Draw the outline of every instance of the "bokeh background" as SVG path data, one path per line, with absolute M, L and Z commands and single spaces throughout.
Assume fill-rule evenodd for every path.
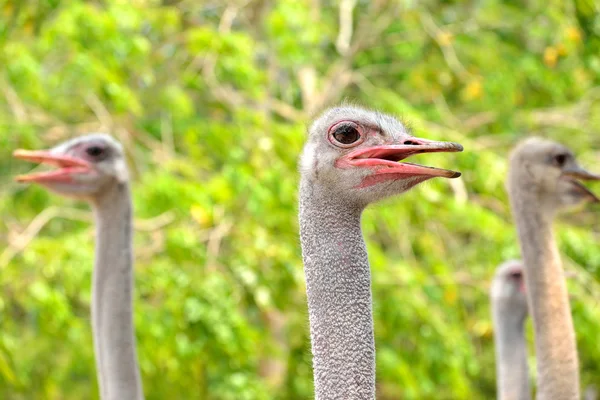
M 97 399 L 89 309 L 94 230 L 88 206 L 12 182 L 12 175 L 28 171 L 32 166 L 10 159 L 14 148 L 45 148 L 88 131 L 108 131 L 127 148 L 135 199 L 136 326 L 144 387 L 148 399 L 312 399 L 309 337 L 297 219 L 297 162 L 309 120 L 326 107 L 346 100 L 395 114 L 410 122 L 418 136 L 463 143 L 465 153 L 421 156 L 420 161 L 464 172 L 462 179 L 428 181 L 404 196 L 370 207 L 362 220 L 372 267 L 376 330 L 378 395 L 379 399 L 486 399 L 495 397 L 493 341 L 487 289 L 496 264 L 520 255 L 504 189 L 507 152 L 526 135 L 541 135 L 570 145 L 585 166 L 600 172 L 600 4 L 595 0 L 461 1 L 265 0 L 227 1 L 163 0 L 49 1 L 1 1 L 0 40 L 0 399 Z M 582 368 L 582 386 L 600 383 L 599 234 L 600 208 L 588 206 L 561 216 L 556 226 L 569 284 Z

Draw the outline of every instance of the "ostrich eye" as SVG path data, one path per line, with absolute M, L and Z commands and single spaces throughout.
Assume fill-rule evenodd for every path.
M 356 142 L 360 138 L 360 134 L 358 130 L 355 126 L 345 125 L 338 128 L 334 131 L 333 136 L 337 141 L 343 144 L 350 144 Z
M 351 145 L 358 144 L 362 138 L 360 129 L 358 125 L 353 122 L 349 121 L 343 121 L 335 125 L 330 128 L 330 141 L 335 145 L 342 147 L 348 147 Z
M 363 134 L 363 127 L 355 122 L 350 120 L 342 120 L 332 125 L 328 130 L 328 139 L 330 143 L 337 147 L 344 148 L 349 148 L 357 146 L 364 141 L 365 137 Z
M 561 154 L 563 153 L 555 155 L 553 160 L 556 165 L 560 167 L 564 166 L 564 165 L 568 158 L 568 155 L 566 154 Z
M 521 279 L 522 277 L 522 273 L 520 272 L 514 272 L 510 273 L 510 276 L 514 279 Z
M 105 154 L 105 150 L 103 147 L 95 145 L 96 146 L 93 146 L 87 147 L 85 151 L 87 155 L 88 155 L 94 158 L 102 158 Z

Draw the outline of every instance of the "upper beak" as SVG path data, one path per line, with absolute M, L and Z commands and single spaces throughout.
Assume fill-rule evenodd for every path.
M 460 172 L 452 171 L 409 163 L 401 163 L 397 162 L 416 154 L 439 152 L 459 152 L 463 150 L 463 146 L 457 143 L 434 141 L 413 137 L 409 140 L 405 140 L 403 144 L 381 145 L 358 149 L 347 154 L 339 159 L 336 165 L 341 168 L 353 166 L 373 167 L 377 169 L 376 174 L 394 174 L 398 176 L 421 176 L 455 178 L 461 176 Z
M 577 165 L 569 166 L 563 169 L 563 176 L 570 177 L 582 180 L 600 180 L 600 176 L 589 172 L 583 168 Z
M 90 164 L 83 160 L 65 155 L 57 154 L 47 151 L 34 151 L 18 149 L 13 152 L 13 157 L 31 162 L 52 165 L 60 168 L 57 170 L 16 176 L 15 180 L 19 182 L 66 182 L 71 181 L 71 174 L 75 172 L 85 172 L 90 170 Z

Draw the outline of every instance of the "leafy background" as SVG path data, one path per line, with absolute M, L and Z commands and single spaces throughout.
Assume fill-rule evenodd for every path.
M 521 138 L 533 134 L 560 140 L 575 150 L 584 165 L 600 171 L 600 5 L 593 0 L 468 1 L 260 0 L 231 1 L 153 0 L 60 1 L 1 1 L 0 11 L 0 399 L 97 399 L 89 311 L 94 231 L 88 206 L 54 196 L 39 188 L 16 185 L 11 177 L 32 167 L 10 159 L 14 148 L 44 148 L 89 131 L 107 131 L 122 141 L 127 150 L 134 183 L 136 228 L 136 325 L 144 387 L 147 399 L 306 399 L 313 396 L 306 305 L 296 217 L 297 161 L 310 119 L 327 106 L 346 100 L 399 115 L 410 122 L 419 136 L 462 142 L 467 151 L 454 155 L 427 155 L 427 163 L 463 171 L 463 179 L 427 182 L 404 196 L 370 207 L 362 221 L 373 271 L 377 352 L 378 399 L 479 399 L 495 397 L 493 340 L 487 292 L 496 265 L 519 254 L 504 187 L 507 151 Z M 558 224 L 560 246 L 567 269 L 584 386 L 600 382 L 600 350 L 598 346 L 600 257 L 597 207 L 564 214 Z

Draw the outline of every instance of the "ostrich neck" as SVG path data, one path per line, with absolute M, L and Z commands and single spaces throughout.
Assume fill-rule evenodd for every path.
M 94 200 L 94 208 L 97 230 L 96 257 L 93 278 L 92 320 L 97 369 L 102 400 L 112 400 L 127 399 L 138 400 L 144 398 L 137 359 L 133 320 L 132 216 L 132 207 L 129 188 L 126 184 L 117 184 L 108 189 L 102 196 Z
M 516 312 L 514 305 L 507 302 L 495 301 L 493 305 L 493 314 L 495 338 L 497 381 L 497 399 L 502 400 L 531 400 L 531 393 L 529 381 L 529 374 L 527 360 L 527 352 L 524 325 L 526 314 L 520 314 Z
M 313 363 L 315 394 L 316 400 L 350 400 L 375 399 L 375 358 L 370 271 L 366 249 L 360 226 L 362 207 L 350 204 L 341 196 L 334 196 L 318 185 L 303 179 L 300 190 L 300 232 L 306 282 Z
M 534 190 L 520 190 L 514 191 L 511 201 L 516 221 L 525 268 L 525 279 L 534 326 L 538 381 L 537 399 L 546 400 L 554 399 L 569 400 L 579 399 L 579 382 L 578 361 L 574 329 L 562 265 L 552 230 L 553 213 L 543 208 L 540 201 L 533 197 Z

